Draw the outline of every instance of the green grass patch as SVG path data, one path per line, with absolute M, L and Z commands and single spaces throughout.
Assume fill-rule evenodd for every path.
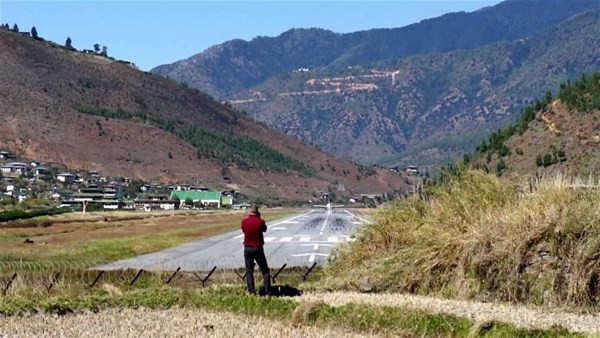
M 63 213 L 71 212 L 71 210 L 63 209 L 47 209 L 43 210 L 31 210 L 33 211 L 16 210 L 4 211 L 0 212 L 0 222 L 5 222 L 22 219 L 28 219 L 42 216 L 55 215 Z M 1 223 L 0 227 L 2 227 Z
M 198 290 L 184 290 L 176 288 L 155 287 L 130 289 L 118 294 L 111 294 L 110 290 L 99 288 L 84 294 L 75 295 L 71 294 L 44 295 L 39 292 L 34 295 L 10 295 L 0 299 L 0 312 L 4 315 L 17 315 L 34 312 L 44 312 L 58 314 L 65 314 L 85 310 L 92 310 L 96 311 L 111 307 L 132 308 L 144 307 L 156 309 L 169 308 L 174 306 L 231 312 L 285 321 L 291 324 L 333 326 L 353 331 L 397 335 L 449 337 L 465 337 L 475 330 L 475 336 L 494 337 L 581 337 L 581 335 L 566 332 L 562 330 L 528 330 L 518 329 L 511 325 L 493 322 L 477 325 L 468 320 L 445 315 L 428 314 L 421 311 L 412 311 L 399 308 L 368 306 L 353 304 L 335 307 L 320 303 L 308 303 L 280 298 L 265 299 L 246 295 L 242 286 L 227 286 Z

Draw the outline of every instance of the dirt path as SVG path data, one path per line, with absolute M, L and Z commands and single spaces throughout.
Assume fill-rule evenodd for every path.
M 5 337 L 155 337 L 300 337 L 304 338 L 315 337 L 375 337 L 368 335 L 359 335 L 330 328 L 322 328 L 307 326 L 293 327 L 281 322 L 227 313 L 213 313 L 202 310 L 192 310 L 172 308 L 167 310 L 132 309 L 122 310 L 106 310 L 96 314 L 90 313 L 60 316 L 54 315 L 13 316 L 0 318 L 0 336 Z
M 404 294 L 366 294 L 351 292 L 334 292 L 332 293 L 309 293 L 295 299 L 299 301 L 320 301 L 332 306 L 339 306 L 350 303 L 380 306 L 400 307 L 417 310 L 421 310 L 431 313 L 441 313 L 468 319 L 476 323 L 492 320 L 507 323 L 511 323 L 517 327 L 526 328 L 548 329 L 554 326 L 561 326 L 572 332 L 579 332 L 589 334 L 600 334 L 600 315 L 584 315 L 538 308 L 528 307 L 499 303 L 486 303 L 467 301 L 451 300 Z

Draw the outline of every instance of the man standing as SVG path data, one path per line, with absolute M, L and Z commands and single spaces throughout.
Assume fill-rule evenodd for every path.
M 244 254 L 246 274 L 247 289 L 250 294 L 256 294 L 254 279 L 254 262 L 256 261 L 263 276 L 265 292 L 266 296 L 270 294 L 270 275 L 268 266 L 263 247 L 264 243 L 263 233 L 267 231 L 267 227 L 265 221 L 260 217 L 260 213 L 257 206 L 253 205 L 248 216 L 241 221 L 241 227 L 244 234 Z

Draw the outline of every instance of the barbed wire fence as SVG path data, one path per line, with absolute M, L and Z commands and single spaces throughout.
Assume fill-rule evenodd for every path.
M 57 290 L 70 291 L 80 291 L 91 290 L 105 284 L 109 284 L 124 288 L 145 287 L 149 285 L 157 285 L 187 288 L 203 288 L 211 285 L 245 283 L 245 269 L 232 266 L 228 259 L 213 259 L 211 269 L 191 269 L 173 264 L 160 269 L 160 264 L 153 265 L 149 263 L 141 268 L 111 267 L 112 262 L 103 262 L 49 261 L 41 262 L 19 261 L 0 261 L 0 289 L 3 296 L 21 292 L 50 293 Z M 315 270 L 318 262 L 314 262 L 309 265 L 301 266 L 285 263 L 279 266 L 271 266 L 271 282 L 275 285 L 279 280 L 292 281 L 306 281 Z

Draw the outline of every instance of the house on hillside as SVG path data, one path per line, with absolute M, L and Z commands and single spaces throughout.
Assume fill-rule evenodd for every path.
M 60 182 L 67 184 L 72 184 L 75 182 L 76 176 L 76 175 L 69 173 L 62 173 L 58 175 L 57 176 L 57 180 Z
M 416 166 L 407 166 L 406 171 L 409 174 L 417 175 L 419 174 L 418 167 Z
M 198 203 L 204 206 L 212 206 L 220 208 L 222 205 L 222 196 L 221 192 L 215 191 L 181 191 L 177 190 L 171 192 L 170 200 L 179 199 L 182 206 L 187 198 L 191 199 L 194 203 L 194 204 Z
M 27 169 L 27 164 L 20 162 L 12 162 L 1 166 L 0 169 L 1 172 L 7 174 L 15 174 L 20 175 L 26 173 Z
M 33 174 L 34 178 L 39 179 L 43 179 L 51 177 L 52 171 L 48 168 L 40 166 L 38 166 L 33 169 Z
M 11 153 L 7 151 L 0 151 L 0 159 L 9 159 L 14 158 L 14 155 Z

